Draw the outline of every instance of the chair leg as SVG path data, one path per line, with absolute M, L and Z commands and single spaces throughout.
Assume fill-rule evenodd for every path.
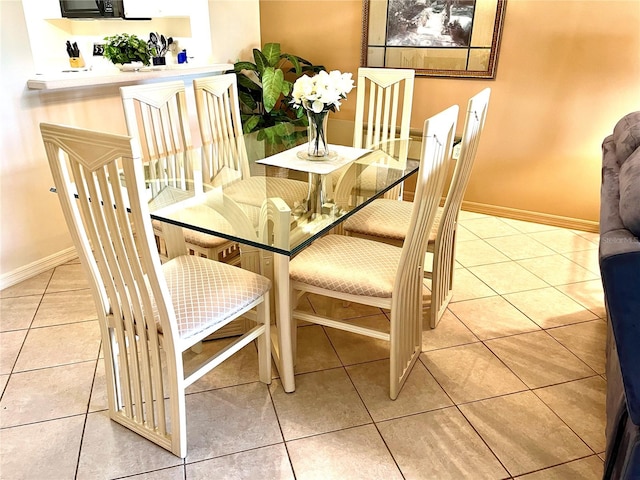
M 184 389 L 178 389 L 178 394 L 173 396 L 170 398 L 172 415 L 171 416 L 171 428 L 172 430 L 171 435 L 172 445 L 171 449 L 172 453 L 181 458 L 185 458 L 187 454 L 187 446 L 186 411 L 186 406 Z
M 270 317 L 269 313 L 270 309 L 270 302 L 269 295 L 268 293 L 264 295 L 264 301 L 257 306 L 257 321 L 263 325 L 264 325 L 264 333 L 258 337 L 257 341 L 259 368 L 259 373 L 260 381 L 266 384 L 270 384 L 272 375 L 271 372 L 271 347 L 270 324 Z

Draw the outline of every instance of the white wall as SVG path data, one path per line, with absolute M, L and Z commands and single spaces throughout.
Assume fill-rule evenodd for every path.
M 259 0 L 209 0 L 209 9 L 211 29 L 211 48 L 213 56 L 221 62 L 235 63 L 239 60 L 251 60 L 253 56 L 252 49 L 261 47 L 260 15 Z
M 11 285 L 53 267 L 73 256 L 73 248 L 57 198 L 49 192 L 52 182 L 39 131 L 39 122 L 53 122 L 124 134 L 126 130 L 117 86 L 106 86 L 74 90 L 46 91 L 33 91 L 26 88 L 26 80 L 33 77 L 36 71 L 24 9 L 21 0 L 0 0 L 0 87 L 4 98 L 0 105 L 0 117 L 2 126 L 0 147 L 0 289 Z M 232 1 L 209 0 L 205 8 L 216 10 L 215 25 L 204 25 L 201 20 L 210 18 L 208 11 L 192 24 L 200 31 L 207 31 L 204 38 L 194 39 L 205 44 L 207 52 L 212 44 L 222 48 L 211 54 L 211 62 L 220 63 L 239 56 L 260 36 L 259 18 L 257 1 L 242 1 L 242 24 L 251 34 L 226 38 L 218 33 L 212 33 L 219 23 L 234 31 L 231 27 L 237 20 L 238 10 Z M 47 43 L 42 43 L 43 48 L 56 48 Z M 64 40 L 59 47 L 64 54 Z M 91 22 L 86 22 L 81 28 L 87 28 Z M 41 2 L 54 0 L 24 0 Z

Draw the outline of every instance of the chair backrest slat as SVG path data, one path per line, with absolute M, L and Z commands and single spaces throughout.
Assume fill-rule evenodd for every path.
M 240 179 L 249 178 L 250 174 L 247 156 L 243 141 L 243 134 L 238 95 L 237 76 L 233 73 L 194 79 L 193 83 L 196 101 L 196 107 L 200 132 L 204 148 L 203 171 L 203 181 L 218 186 Z
M 188 181 L 193 179 L 194 166 L 189 162 L 184 162 L 185 157 L 181 154 L 192 147 L 189 119 L 186 103 L 185 87 L 183 81 L 174 81 L 154 84 L 126 86 L 120 88 L 128 134 L 139 140 L 142 150 L 142 157 L 148 166 L 152 189 L 155 194 L 167 185 L 183 188 Z
M 410 69 L 399 69 L 365 68 L 358 68 L 356 111 L 353 146 L 357 148 L 368 148 L 376 144 L 392 139 L 409 137 L 411 114 L 411 108 L 413 96 L 415 71 Z M 366 129 L 363 121 L 366 117 Z M 398 117 L 401 121 L 398 126 Z
M 447 196 L 444 208 L 444 215 L 454 217 L 454 222 L 456 219 L 460 210 L 466 188 L 468 183 L 475 158 L 482 130 L 483 130 L 487 113 L 491 90 L 487 88 L 477 94 L 469 100 L 466 115 L 464 128 L 461 143 L 459 158 L 456 163 L 450 186 L 450 192 Z

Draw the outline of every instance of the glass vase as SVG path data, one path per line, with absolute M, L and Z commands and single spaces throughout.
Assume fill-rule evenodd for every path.
M 306 110 L 308 118 L 308 149 L 307 151 L 308 157 L 315 159 L 323 159 L 329 157 L 329 153 L 327 137 L 328 110 L 317 113 L 311 110 Z

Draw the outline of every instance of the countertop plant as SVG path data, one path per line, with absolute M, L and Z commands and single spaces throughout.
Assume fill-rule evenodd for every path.
M 149 47 L 146 41 L 135 35 L 125 33 L 104 37 L 107 42 L 104 49 L 103 56 L 115 64 L 124 64 L 138 61 L 146 65 L 150 65 L 150 56 Z

